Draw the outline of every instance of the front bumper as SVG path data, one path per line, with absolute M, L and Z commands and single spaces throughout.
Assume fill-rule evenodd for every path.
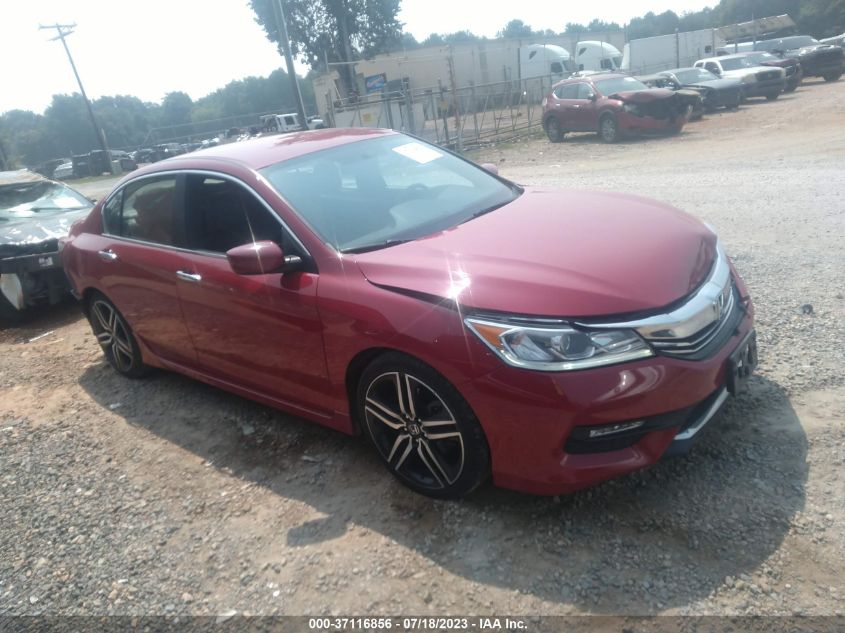
M 650 116 L 636 116 L 630 113 L 622 111 L 617 114 L 618 129 L 620 133 L 627 136 L 644 135 L 666 133 L 677 133 L 681 131 L 688 120 L 684 115 L 679 114 L 674 118 L 657 118 Z
M 659 355 L 645 360 L 585 371 L 553 373 L 534 372 L 503 366 L 461 388 L 485 430 L 491 452 L 494 484 L 534 494 L 562 494 L 572 492 L 653 465 L 664 456 L 687 451 L 701 428 L 712 419 L 724 402 L 731 371 L 731 356 L 753 331 L 753 307 L 749 299 L 745 314 L 726 343 L 710 359 L 695 361 L 683 360 Z M 608 450 L 589 451 L 575 445 L 580 430 L 626 422 L 632 420 L 655 421 L 647 432 Z
M 69 290 L 69 283 L 63 269 L 59 251 L 48 252 L 0 259 L 0 286 L 5 297 L 16 309 L 21 310 L 32 305 L 43 304 L 53 305 L 62 300 Z
M 743 84 L 743 98 L 748 98 L 763 97 L 771 95 L 779 94 L 784 91 L 786 84 L 785 78 L 764 80 L 749 84 Z

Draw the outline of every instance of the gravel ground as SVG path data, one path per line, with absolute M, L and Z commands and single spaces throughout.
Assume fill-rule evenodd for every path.
M 366 444 L 174 375 L 159 373 L 144 381 L 122 380 L 104 364 L 89 328 L 70 304 L 39 315 L 25 326 L 0 331 L 0 614 L 534 614 L 843 614 L 845 566 L 845 498 L 841 473 L 845 462 L 845 317 L 845 221 L 845 80 L 833 85 L 809 82 L 796 93 L 690 124 L 679 138 L 638 140 L 607 147 L 588 134 L 554 145 L 539 139 L 483 150 L 475 159 L 498 163 L 502 174 L 520 182 L 632 192 L 668 201 L 715 225 L 756 300 L 761 366 L 746 395 L 729 403 L 690 455 L 568 497 L 538 498 L 486 487 L 462 503 L 437 502 L 412 494 L 388 477 Z

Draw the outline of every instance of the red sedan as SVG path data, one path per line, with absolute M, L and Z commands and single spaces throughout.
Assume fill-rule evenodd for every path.
M 155 163 L 128 176 L 63 240 L 63 263 L 109 363 L 131 379 L 155 367 L 172 370 L 348 433 L 368 435 L 389 471 L 414 490 L 439 498 L 464 496 L 491 476 L 495 484 L 528 492 L 554 494 L 571 491 L 653 464 L 666 454 L 686 451 L 729 394 L 740 392 L 756 361 L 751 298 L 712 231 L 697 220 L 667 205 L 636 197 L 519 186 L 442 149 L 392 131 L 328 129 L 226 145 Z

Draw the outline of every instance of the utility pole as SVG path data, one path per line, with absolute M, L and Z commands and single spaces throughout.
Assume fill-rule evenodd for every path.
M 98 124 L 89 100 L 83 87 L 82 83 L 68 47 L 64 38 L 72 33 L 77 24 L 62 25 L 57 23 L 52 25 L 39 25 L 39 30 L 50 29 L 55 29 L 58 35 L 49 41 L 61 40 L 70 63 L 84 101 L 97 138 L 101 148 L 104 152 L 109 166 L 109 171 L 113 173 L 111 161 L 111 156 L 107 144 L 104 132 Z
M 281 0 L 272 0 L 272 4 L 274 11 L 277 24 L 280 43 L 285 58 L 288 75 L 290 79 L 294 96 L 301 129 L 308 130 L 304 106 L 293 63 L 293 60 L 290 49 L 290 45 L 283 5 Z

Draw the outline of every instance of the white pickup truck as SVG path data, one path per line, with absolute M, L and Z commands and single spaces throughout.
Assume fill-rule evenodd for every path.
M 297 113 L 288 113 L 284 114 L 270 114 L 261 116 L 261 125 L 263 133 L 284 133 L 296 131 L 300 131 L 302 128 L 299 121 L 299 117 Z M 322 118 L 311 116 L 306 121 L 308 129 L 321 129 L 326 127 Z
M 786 84 L 786 74 L 783 68 L 768 66 L 758 66 L 750 59 L 743 55 L 727 55 L 702 59 L 695 62 L 694 67 L 707 69 L 722 78 L 734 77 L 742 80 L 742 93 L 743 99 L 755 97 L 764 97 L 768 100 L 775 100 L 784 91 Z

